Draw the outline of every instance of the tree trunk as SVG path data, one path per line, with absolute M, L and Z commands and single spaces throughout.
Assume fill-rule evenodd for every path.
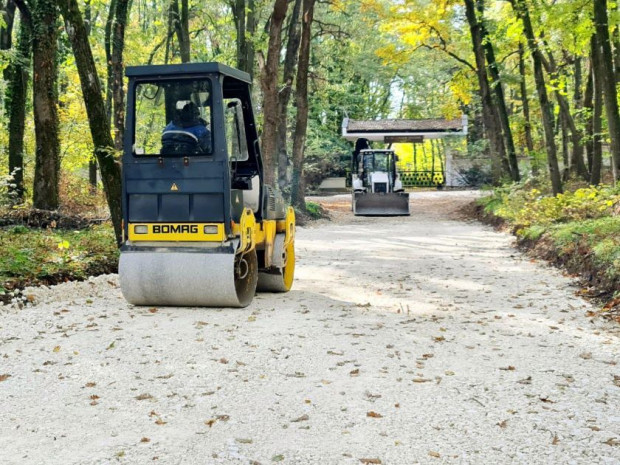
M 496 106 L 503 135 L 506 152 L 509 164 L 509 172 L 513 181 L 518 182 L 520 179 L 519 167 L 515 149 L 513 136 L 509 120 L 509 113 L 506 105 L 506 101 L 503 87 L 492 43 L 485 26 L 483 17 L 484 13 L 484 0 L 478 0 L 477 5 L 478 14 L 481 30 L 481 36 L 490 75 L 495 94 Z
M 110 0 L 109 10 L 105 26 L 104 45 L 106 56 L 106 67 L 107 71 L 106 90 L 106 101 L 105 99 L 108 121 L 112 121 L 113 103 L 112 94 L 114 73 L 112 67 L 112 33 L 116 10 L 116 4 L 118 0 Z
M 603 102 L 603 81 L 601 76 L 595 72 L 600 67 L 601 53 L 597 43 L 596 34 L 592 39 L 592 50 L 591 54 L 593 83 L 593 100 L 592 125 L 592 158 L 590 183 L 595 186 L 601 182 L 602 159 L 602 124 Z
M 620 164 L 620 116 L 618 108 L 616 84 L 614 73 L 612 52 L 611 50 L 608 26 L 607 8 L 607 4 L 606 0 L 594 0 L 594 18 L 596 27 L 597 47 L 600 52 L 598 65 L 595 69 L 595 73 L 596 79 L 600 79 L 602 86 L 611 144 L 611 152 L 613 164 L 616 168 L 614 175 L 615 179 L 619 180 Z
M 60 166 L 59 125 L 57 106 L 58 101 L 57 88 L 57 43 L 58 35 L 57 28 L 58 12 L 55 0 L 39 0 L 33 13 L 34 24 L 33 31 L 33 101 L 36 147 L 33 193 L 33 207 L 45 210 L 56 210 L 59 205 L 59 172 Z
M 89 159 L 88 166 L 89 179 L 90 193 L 95 194 L 97 190 L 97 165 L 94 156 Z M 85 0 L 85 10 L 84 14 L 85 24 L 87 36 L 90 36 L 92 29 L 92 15 L 91 0 Z M 106 48 L 106 57 L 108 51 Z
M 466 14 L 470 29 L 473 49 L 476 61 L 476 68 L 482 103 L 483 113 L 483 118 L 490 145 L 492 167 L 492 179 L 494 184 L 499 184 L 503 173 L 502 160 L 504 158 L 504 149 L 500 124 L 496 117 L 492 96 L 487 74 L 485 56 L 483 45 L 483 37 L 481 25 L 477 18 L 476 7 L 473 0 L 465 0 Z
M 542 61 L 544 61 L 536 40 L 527 7 L 523 0 L 509 0 L 518 18 L 520 18 L 524 27 L 524 31 L 532 57 L 534 68 L 534 74 L 538 96 L 541 108 L 547 153 L 548 166 L 554 195 L 563 192 L 562 182 L 560 174 L 553 128 L 553 108 L 548 96 L 544 77 Z
M 82 89 L 83 96 L 88 117 L 91 134 L 95 148 L 95 153 L 101 172 L 101 176 L 117 241 L 120 245 L 122 234 L 121 223 L 122 219 L 121 200 L 121 178 L 120 165 L 114 158 L 114 142 L 111 135 L 109 120 L 106 116 L 106 108 L 97 71 L 81 14 L 76 0 L 58 0 L 65 20 L 66 30 L 70 40 L 75 58 Z
M 125 31 L 129 9 L 129 0 L 116 0 L 113 28 L 111 63 L 112 78 L 111 82 L 112 86 L 113 114 L 115 149 L 118 151 L 122 150 L 125 129 L 124 124 L 125 113 L 124 90 L 124 68 L 123 55 L 125 44 Z
M 273 11 L 270 22 L 267 60 L 261 74 L 261 85 L 263 92 L 263 118 L 262 151 L 265 183 L 275 186 L 276 174 L 276 144 L 278 117 L 278 68 L 281 49 L 281 32 L 287 9 L 287 0 L 275 0 Z
M 583 158 L 583 152 L 582 135 L 581 131 L 577 126 L 571 113 L 569 103 L 567 98 L 560 90 L 556 88 L 553 93 L 558 103 L 560 111 L 560 116 L 564 130 L 566 125 L 570 130 L 573 150 L 569 160 L 571 161 L 564 167 L 569 169 L 569 173 L 578 176 L 587 181 L 590 178 Z M 542 62 L 553 81 L 559 81 L 559 72 L 554 58 L 550 51 L 548 51 L 548 60 Z
M 538 162 L 535 155 L 532 134 L 530 114 L 529 101 L 527 88 L 525 63 L 524 56 L 523 44 L 519 41 L 519 63 L 520 85 L 520 89 L 522 105 L 522 109 L 524 117 L 524 128 L 527 151 L 530 159 L 532 175 L 537 176 L 539 171 Z
M 254 60 L 255 48 L 253 38 L 256 31 L 256 11 L 255 0 L 247 0 L 247 5 L 245 0 L 230 0 L 230 5 L 234 20 L 237 34 L 236 43 L 237 67 L 242 70 L 248 73 L 253 80 L 254 73 Z
M 179 0 L 172 0 L 170 6 L 170 14 L 176 34 L 179 45 L 179 49 L 182 63 L 190 62 L 191 57 L 190 54 L 189 19 L 189 11 L 188 0 L 181 0 L 181 8 L 179 9 Z
M 305 202 L 305 188 L 303 180 L 303 165 L 305 153 L 305 147 L 309 109 L 308 104 L 308 86 L 310 51 L 311 33 L 314 11 L 315 0 L 303 0 L 302 13 L 302 29 L 296 87 L 296 100 L 297 112 L 293 150 L 293 175 L 292 182 L 291 203 L 302 211 L 306 211 Z
M 8 93 L 7 103 L 9 118 L 9 143 L 8 147 L 9 155 L 9 173 L 13 175 L 13 183 L 15 187 L 11 189 L 11 198 L 17 202 L 23 201 L 24 187 L 24 137 L 29 74 L 31 47 L 31 33 L 28 21 L 22 20 L 19 26 L 19 34 L 17 46 L 17 53 L 8 68 L 10 79 L 8 86 Z
M 582 106 L 586 111 L 586 117 L 584 122 L 586 139 L 585 147 L 586 151 L 586 157 L 588 169 L 592 175 L 594 138 L 593 125 L 594 97 L 594 83 L 592 62 L 593 58 L 592 54 L 596 51 L 592 43 L 591 50 L 591 57 L 586 82 L 585 90 L 583 96 L 583 102 Z M 592 42 L 595 41 L 593 37 Z
M 288 170 L 289 160 L 287 146 L 288 120 L 288 106 L 291 96 L 301 37 L 301 31 L 300 16 L 302 0 L 295 0 L 288 29 L 288 38 L 285 57 L 283 75 L 283 87 L 279 94 L 278 109 L 278 118 L 276 147 L 278 158 L 278 181 L 280 190 L 284 191 L 285 187 L 289 185 L 290 179 L 288 175 Z

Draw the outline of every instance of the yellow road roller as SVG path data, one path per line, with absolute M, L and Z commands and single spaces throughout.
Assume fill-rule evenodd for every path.
M 218 63 L 194 63 L 190 64 L 138 66 L 125 69 L 128 80 L 126 131 L 123 155 L 123 242 L 120 255 L 119 276 L 122 293 L 128 302 L 135 305 L 244 307 L 250 304 L 256 291 L 285 292 L 292 287 L 295 264 L 295 217 L 293 209 L 285 204 L 281 194 L 264 183 L 260 148 L 250 95 L 250 78 L 248 74 Z

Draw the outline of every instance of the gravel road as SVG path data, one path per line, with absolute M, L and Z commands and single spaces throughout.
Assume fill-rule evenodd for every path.
M 0 464 L 374 464 L 620 464 L 620 341 L 618 328 L 586 315 L 594 308 L 575 294 L 574 283 L 558 271 L 524 257 L 512 247 L 512 237 L 458 217 L 457 208 L 478 194 L 471 192 L 424 192 L 413 195 L 411 218 L 354 218 L 349 211 L 348 196 L 318 199 L 334 211 L 332 220 L 297 229 L 298 265 L 294 289 L 286 295 L 259 294 L 247 309 L 147 308 L 129 306 L 122 298 L 115 275 L 26 292 L 35 303 L 24 308 L 0 307 Z

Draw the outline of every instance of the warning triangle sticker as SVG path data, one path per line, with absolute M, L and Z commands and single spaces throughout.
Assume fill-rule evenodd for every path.
M 175 184 L 177 183 L 173 183 L 170 189 L 170 191 L 177 191 L 179 190 L 177 185 Z

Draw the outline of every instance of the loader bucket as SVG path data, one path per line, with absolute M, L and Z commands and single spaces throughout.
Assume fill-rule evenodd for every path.
M 410 215 L 409 204 L 409 194 L 404 192 L 397 193 L 353 193 L 353 211 L 356 216 L 406 216 Z

